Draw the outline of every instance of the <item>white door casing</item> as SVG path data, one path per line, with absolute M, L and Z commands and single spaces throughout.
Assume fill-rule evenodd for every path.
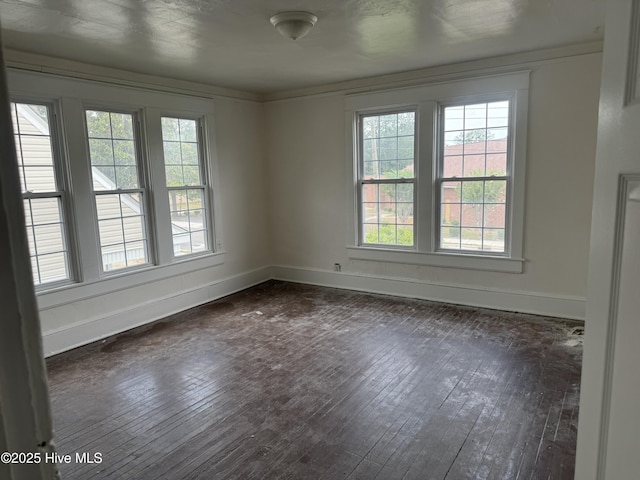
M 640 0 L 608 0 L 599 117 L 590 248 L 588 294 L 577 454 L 575 478 L 581 480 L 638 478 L 637 459 L 640 455 L 640 442 L 636 439 L 640 428 L 640 416 L 637 409 L 640 404 L 640 349 L 636 344 L 640 336 L 640 169 L 640 84 L 638 76 L 640 27 Z

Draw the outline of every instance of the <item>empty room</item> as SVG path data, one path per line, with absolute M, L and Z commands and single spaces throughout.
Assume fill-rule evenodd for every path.
M 549 2 L 498 0 L 298 1 L 202 0 L 0 0 L 3 63 L 0 92 L 0 479 L 568 479 L 589 480 L 637 478 L 640 381 L 636 340 L 639 336 L 640 226 L 640 3 L 627 0 L 560 0 Z

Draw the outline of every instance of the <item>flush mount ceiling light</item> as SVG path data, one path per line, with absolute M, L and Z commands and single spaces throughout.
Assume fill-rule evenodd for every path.
M 304 37 L 316 23 L 318 19 L 315 15 L 307 12 L 283 12 L 275 15 L 270 18 L 270 21 L 282 36 L 294 40 Z

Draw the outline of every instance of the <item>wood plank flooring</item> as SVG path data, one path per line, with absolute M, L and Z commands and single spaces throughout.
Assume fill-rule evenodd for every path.
M 576 324 L 553 319 L 273 281 L 118 336 L 53 357 L 47 362 L 58 453 L 101 452 L 103 462 L 94 464 L 71 463 L 59 465 L 63 479 L 538 479 L 573 479 L 582 349 L 567 332 Z

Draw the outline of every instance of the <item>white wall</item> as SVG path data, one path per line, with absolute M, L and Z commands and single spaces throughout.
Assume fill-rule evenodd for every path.
M 372 289 L 394 293 L 410 292 L 413 296 L 580 318 L 584 318 L 591 207 L 601 60 L 601 55 L 597 53 L 552 60 L 524 66 L 531 69 L 525 217 L 524 270 L 523 274 L 513 274 L 351 260 L 347 256 L 346 186 L 344 93 L 310 96 L 266 103 L 266 117 L 272 257 L 275 277 L 318 283 L 334 283 L 353 288 Z M 342 264 L 342 275 L 330 273 L 335 262 Z M 394 283 L 379 281 L 390 278 L 402 280 Z

